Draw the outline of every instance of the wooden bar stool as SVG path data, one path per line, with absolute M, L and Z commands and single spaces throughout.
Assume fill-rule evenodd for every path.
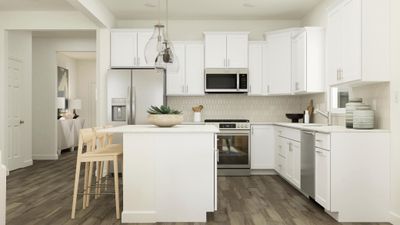
M 88 129 L 81 129 L 79 135 L 79 143 L 78 148 L 76 170 L 74 186 L 72 207 L 71 218 L 74 219 L 75 218 L 77 199 L 79 183 L 80 171 L 81 163 L 85 163 L 84 189 L 82 194 L 83 196 L 83 210 L 89 205 L 91 187 L 92 174 L 94 163 L 103 162 L 113 162 L 114 168 L 114 187 L 115 202 L 116 212 L 116 218 L 119 219 L 120 218 L 119 195 L 119 189 L 118 166 L 118 161 L 122 156 L 122 152 L 117 149 L 113 148 L 102 147 L 99 143 L 96 147 L 96 132 L 91 128 Z M 83 152 L 84 146 L 86 146 L 86 150 L 87 151 Z

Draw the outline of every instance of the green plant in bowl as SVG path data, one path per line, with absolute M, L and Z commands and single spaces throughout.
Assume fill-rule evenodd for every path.
M 151 124 L 161 127 L 171 127 L 179 124 L 183 122 L 183 117 L 182 112 L 178 110 L 172 109 L 168 106 L 164 105 L 159 106 L 161 107 L 156 106 L 152 106 L 146 111 L 149 113 L 148 120 Z

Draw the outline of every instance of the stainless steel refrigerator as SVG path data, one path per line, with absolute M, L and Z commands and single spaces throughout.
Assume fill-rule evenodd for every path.
M 130 124 L 128 125 L 139 124 L 148 124 L 147 119 L 147 110 L 150 106 L 154 105 L 158 106 L 166 104 L 165 77 L 165 70 L 143 69 L 126 70 L 120 69 L 122 70 L 109 70 L 107 77 L 108 119 L 108 123 L 115 126 Z

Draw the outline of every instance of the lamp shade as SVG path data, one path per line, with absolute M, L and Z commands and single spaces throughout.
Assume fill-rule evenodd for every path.
M 73 109 L 81 109 L 82 105 L 82 103 L 80 99 L 75 99 L 71 101 L 71 105 L 70 108 Z
M 57 100 L 57 108 L 60 109 L 65 109 L 66 105 L 66 98 L 62 97 L 58 97 Z

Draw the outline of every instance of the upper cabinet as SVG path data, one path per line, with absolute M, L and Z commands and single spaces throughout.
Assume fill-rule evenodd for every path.
M 147 64 L 145 59 L 144 52 L 145 47 L 152 34 L 152 30 L 119 30 L 111 30 L 111 68 L 125 68 L 146 67 L 150 67 L 154 65 L 154 63 Z
M 298 29 L 290 29 L 286 30 L 278 31 L 266 33 L 266 39 L 268 43 L 268 48 L 266 64 L 268 78 L 269 84 L 269 90 L 268 94 L 273 95 L 282 95 L 291 94 L 292 92 L 291 86 L 292 82 L 292 37 L 298 33 Z
M 292 42 L 292 91 L 296 94 L 309 93 L 324 92 L 324 57 L 324 32 L 323 28 L 315 27 L 306 27 L 301 29 L 299 33 L 293 37 Z
M 209 32 L 205 32 L 205 68 L 248 68 L 248 33 L 239 32 L 231 33 Z
M 175 53 L 178 59 L 178 68 L 172 68 L 167 65 L 167 96 L 195 96 L 204 95 L 204 44 L 201 42 L 175 42 L 174 47 Z
M 389 21 L 389 0 L 344 0 L 337 5 L 330 9 L 328 16 L 327 33 L 327 74 L 330 85 L 336 85 L 346 83 L 359 85 L 363 82 L 377 82 L 389 80 Z
M 266 68 L 266 64 L 267 44 L 266 42 L 255 42 L 251 41 L 253 42 L 249 42 L 249 78 L 248 95 L 260 96 L 261 95 L 268 95 L 268 80 Z

